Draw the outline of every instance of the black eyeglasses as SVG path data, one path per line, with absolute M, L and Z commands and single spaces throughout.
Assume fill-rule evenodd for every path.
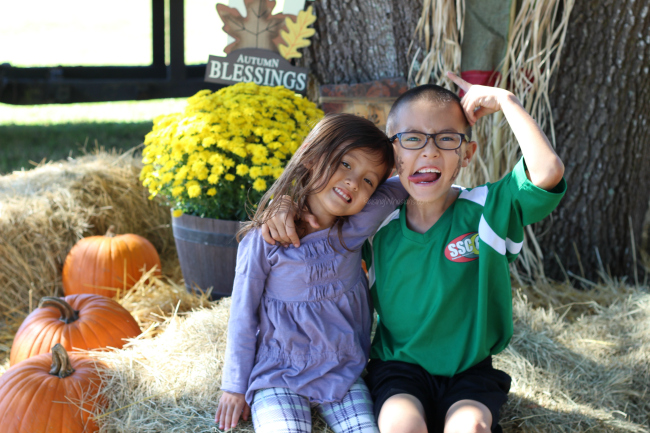
M 446 150 L 454 150 L 459 148 L 464 140 L 467 138 L 466 134 L 451 132 L 445 132 L 433 134 L 429 134 L 418 132 L 403 132 L 395 134 L 390 140 L 391 144 L 396 139 L 398 139 L 401 146 L 406 149 L 413 150 L 417 150 L 425 147 L 428 142 L 429 137 L 433 138 L 434 143 L 439 149 Z

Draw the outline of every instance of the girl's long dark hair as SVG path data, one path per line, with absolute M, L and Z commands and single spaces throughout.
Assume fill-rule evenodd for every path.
M 330 114 L 316 124 L 289 162 L 284 171 L 262 198 L 254 214 L 248 222 L 244 223 L 237 235 L 238 241 L 252 229 L 259 227 L 267 220 L 273 217 L 281 203 L 280 199 L 269 202 L 273 197 L 288 195 L 297 206 L 298 212 L 295 219 L 300 219 L 304 210 L 311 211 L 306 200 L 309 195 L 320 192 L 328 183 L 340 164 L 344 155 L 354 149 L 361 149 L 376 156 L 377 163 L 385 166 L 385 172 L 380 182 L 384 182 L 389 177 L 394 165 L 393 149 L 386 135 L 369 120 L 350 114 Z M 340 243 L 346 248 L 342 238 L 342 225 L 345 219 L 341 216 L 336 223 Z

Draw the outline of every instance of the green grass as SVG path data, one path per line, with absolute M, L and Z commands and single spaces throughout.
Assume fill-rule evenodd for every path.
M 90 66 L 103 65 L 149 65 L 152 60 L 151 20 L 151 1 L 117 0 L 104 4 L 98 9 L 97 4 L 83 0 L 61 0 L 57 1 L 35 0 L 27 2 L 7 2 L 0 7 L 0 62 L 22 67 L 68 65 Z M 184 99 L 62 105 L 24 106 L 0 105 L 0 175 L 16 170 L 34 168 L 30 161 L 55 160 L 82 155 L 84 146 L 89 152 L 97 145 L 110 149 L 126 150 L 141 143 L 156 116 L 182 110 Z M 222 55 L 226 40 L 214 3 L 203 0 L 185 0 L 185 64 L 204 64 L 210 55 Z
M 142 143 L 146 133 L 151 130 L 152 122 L 135 122 L 131 123 L 105 122 L 103 123 L 76 123 L 45 125 L 0 125 L 0 174 L 6 174 L 16 170 L 33 168 L 35 163 L 39 163 L 44 160 L 61 160 L 70 156 L 74 157 L 81 156 L 86 152 L 90 152 L 98 146 L 102 146 L 106 149 L 127 150 Z
M 151 1 L 115 0 L 98 8 L 96 3 L 83 0 L 35 0 L 24 2 L 6 2 L 0 8 L 0 62 L 22 67 L 68 65 L 90 66 L 101 65 L 148 65 L 152 62 Z M 107 149 L 128 149 L 141 143 L 145 134 L 151 129 L 153 117 L 182 110 L 184 99 L 61 105 L 15 106 L 0 104 L 0 174 L 34 167 L 29 161 L 55 160 L 83 154 L 84 142 L 88 151 L 94 149 L 95 143 Z M 210 55 L 222 55 L 227 39 L 215 7 L 216 2 L 201 0 L 185 0 L 185 64 L 204 64 Z M 284 8 L 284 0 L 276 2 L 276 13 Z
M 6 104 L 0 104 L 0 125 L 14 124 L 25 125 L 38 125 L 68 123 L 99 122 L 130 122 L 151 121 L 159 115 L 182 111 L 186 104 L 186 98 L 175 98 L 144 101 L 126 101 L 95 103 L 57 104 L 25 106 L 18 106 Z
M 83 155 L 84 151 L 91 151 L 98 146 L 108 149 L 127 150 L 142 143 L 145 135 L 151 130 L 153 119 L 159 115 L 182 111 L 186 103 L 184 98 L 175 99 L 59 105 L 19 106 L 0 104 L 0 174 L 6 174 L 16 170 L 33 168 L 33 163 L 41 162 L 44 158 L 48 161 Z

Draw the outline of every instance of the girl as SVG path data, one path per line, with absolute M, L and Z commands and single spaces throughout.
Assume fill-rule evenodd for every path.
M 252 410 L 255 432 L 311 432 L 311 407 L 315 407 L 335 432 L 377 432 L 371 398 L 360 375 L 369 357 L 371 323 L 372 319 L 366 278 L 362 270 L 360 248 L 365 240 L 407 195 L 398 180 L 387 181 L 375 192 L 376 187 L 388 178 L 394 164 L 392 147 L 384 133 L 368 120 L 348 114 L 327 116 L 317 124 L 288 164 L 284 172 L 262 199 L 253 218 L 242 228 L 234 284 L 222 383 L 222 393 L 215 419 L 221 429 L 235 428 L 241 414 L 245 420 Z M 260 226 L 279 209 L 282 199 L 270 203 L 270 198 L 285 196 L 317 218 L 320 231 L 297 221 L 302 245 L 283 248 L 263 241 Z

